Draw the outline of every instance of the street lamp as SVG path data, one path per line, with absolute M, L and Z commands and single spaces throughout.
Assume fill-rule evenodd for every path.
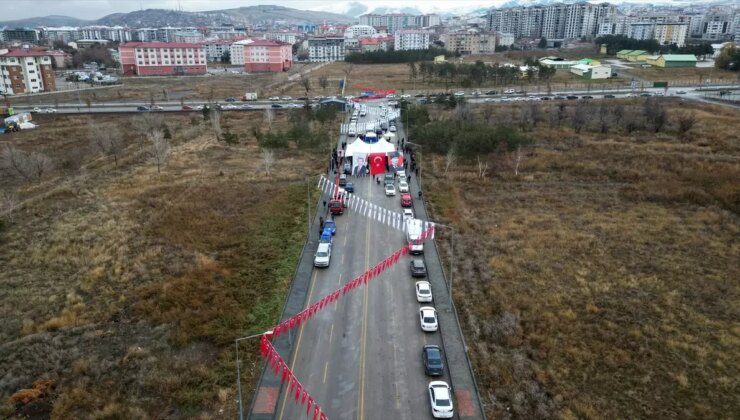
M 422 171 L 421 160 L 421 156 L 420 156 L 418 161 L 419 173 L 418 179 L 419 185 L 419 189 L 422 190 Z M 412 145 L 419 148 L 420 155 L 422 153 L 422 149 L 423 145 L 408 141 L 404 143 Z
M 435 228 L 440 227 L 450 229 L 451 233 L 450 244 L 450 262 L 448 284 L 450 305 L 454 307 L 454 303 L 452 293 L 453 278 L 454 260 L 454 248 L 455 228 L 451 226 L 435 222 L 434 223 Z
M 243 405 L 241 384 L 240 371 L 239 348 L 239 341 L 260 337 L 265 334 L 263 333 L 253 335 L 239 338 L 235 339 L 236 356 L 237 378 L 238 404 L 239 416 L 239 420 L 243 420 Z

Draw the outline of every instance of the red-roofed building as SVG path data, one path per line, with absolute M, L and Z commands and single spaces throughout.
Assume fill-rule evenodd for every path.
M 0 54 L 0 94 L 6 94 L 11 95 L 15 94 L 47 92 L 56 90 L 54 72 L 52 66 L 52 59 L 49 53 L 45 51 L 36 51 L 24 49 L 6 51 Z
M 261 39 L 253 39 L 251 42 L 243 44 L 243 60 L 246 72 L 279 72 L 286 71 L 292 67 L 292 45 L 287 43 L 278 41 Z M 234 62 L 232 56 L 232 63 Z
M 129 42 L 119 46 L 120 61 L 122 66 L 122 71 L 124 76 L 136 75 L 140 76 L 161 75 L 199 75 L 207 73 L 207 64 L 206 55 L 203 45 L 188 43 L 140 42 Z

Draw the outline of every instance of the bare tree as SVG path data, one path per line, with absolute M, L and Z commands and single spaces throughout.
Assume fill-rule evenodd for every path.
M 262 157 L 265 167 L 265 173 L 269 175 L 271 172 L 271 170 L 275 160 L 273 150 L 265 148 L 263 148 L 261 152 Z
M 494 113 L 493 107 L 489 106 L 484 106 L 483 109 L 482 113 L 483 121 L 487 123 L 491 121 Z
M 170 152 L 170 145 L 168 140 L 164 138 L 163 132 L 158 130 L 148 134 L 148 140 L 150 144 L 149 153 L 153 161 L 157 167 L 158 174 L 161 173 L 161 169 L 166 162 Z
M 219 110 L 214 107 L 210 109 L 209 117 L 213 131 L 217 142 L 221 137 L 222 133 L 222 129 L 220 120 L 221 118 L 221 114 Z
M 521 145 L 518 145 L 516 150 L 513 156 L 513 163 L 515 177 L 519 175 L 519 169 L 522 158 L 522 154 Z
M 0 216 L 6 217 L 9 222 L 13 223 L 13 214 L 19 203 L 19 199 L 17 194 L 13 191 L 4 191 L 0 196 Z
M 557 127 L 559 128 L 562 124 L 562 123 L 566 118 L 567 115 L 566 110 L 567 109 L 565 104 L 564 103 L 560 103 L 559 105 L 558 103 L 557 118 Z
M 644 108 L 644 113 L 646 121 L 650 124 L 653 131 L 657 133 L 661 131 L 667 122 L 667 113 L 661 101 L 656 98 L 651 97 L 646 100 Z
M 532 125 L 531 116 L 529 112 L 526 108 L 520 108 L 518 117 L 519 127 L 522 131 L 531 131 Z
M 612 113 L 614 117 L 614 121 L 616 125 L 620 124 L 625 113 L 625 109 L 623 105 L 621 103 L 617 103 L 612 106 Z
M 678 130 L 681 135 L 685 135 L 693 128 L 697 121 L 694 113 L 682 113 L 678 115 Z
M 354 65 L 351 63 L 349 63 L 344 66 L 343 71 L 343 72 L 345 76 L 345 90 L 349 83 L 350 77 L 354 69 Z
M 542 114 L 542 110 L 541 106 L 539 102 L 530 102 L 528 107 L 529 117 L 533 126 L 536 127 L 539 120 Z
M 488 167 L 488 161 L 489 160 L 485 159 L 482 161 L 480 156 L 477 156 L 477 162 L 478 174 L 479 178 L 483 179 L 485 177 Z
M 300 84 L 303 88 L 305 92 L 305 96 L 309 97 L 309 93 L 311 90 L 311 82 L 310 77 L 308 77 L 305 73 L 301 73 L 300 76 L 299 82 Z
M 265 117 L 265 121 L 268 127 L 268 131 L 271 131 L 274 119 L 274 114 L 271 108 L 265 108 L 265 112 L 264 117 Z
M 327 88 L 329 84 L 328 82 L 328 78 L 325 76 L 320 76 L 318 80 L 319 86 L 325 91 Z
M 138 115 L 134 117 L 131 127 L 137 133 L 139 141 L 140 151 L 144 152 L 147 147 L 148 135 L 163 128 L 164 122 L 161 114 L 151 113 L 143 113 L 145 114 Z
M 571 125 L 576 133 L 580 133 L 586 124 L 587 120 L 587 110 L 584 101 L 579 101 L 574 108 L 573 113 L 571 117 Z
M 52 160 L 42 153 L 34 152 L 29 152 L 21 150 L 13 146 L 7 145 L 0 156 L 0 167 L 1 167 L 19 176 L 27 181 L 35 178 L 40 179 L 53 168 Z
M 624 114 L 623 118 L 622 118 L 624 130 L 627 134 L 630 134 L 638 129 L 640 125 L 639 124 L 638 115 L 632 109 Z
M 467 122 L 472 120 L 473 115 L 471 110 L 467 103 L 461 103 L 455 110 L 458 121 L 463 122 Z
M 446 176 L 450 167 L 454 165 L 456 161 L 456 155 L 453 147 L 450 147 L 447 154 L 446 153 L 445 164 L 445 168 L 444 172 L 445 176 Z
M 610 127 L 610 119 L 609 110 L 607 106 L 605 101 L 602 101 L 599 107 L 599 111 L 598 115 L 599 119 L 599 131 L 604 135 L 608 134 Z
M 115 166 L 118 167 L 118 160 L 125 146 L 125 144 L 120 131 L 108 129 L 95 125 L 89 125 L 89 136 L 90 144 L 101 153 L 106 156 L 113 158 Z

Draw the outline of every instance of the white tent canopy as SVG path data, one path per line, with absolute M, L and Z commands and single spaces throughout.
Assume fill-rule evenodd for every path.
M 353 143 L 347 145 L 345 156 L 350 157 L 354 156 L 355 154 L 366 155 L 377 153 L 389 153 L 396 150 L 395 146 L 384 139 L 380 139 L 375 143 L 369 144 L 357 138 Z

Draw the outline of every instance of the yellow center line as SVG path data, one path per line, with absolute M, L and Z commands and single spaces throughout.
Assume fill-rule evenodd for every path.
M 295 364 L 297 356 L 299 352 L 303 331 L 304 331 L 305 323 L 302 323 L 300 329 L 297 340 L 296 345 L 295 351 L 292 356 L 289 366 L 291 370 L 295 373 Z M 304 309 L 308 308 L 310 304 L 313 291 L 318 270 L 314 269 L 312 277 L 311 282 L 308 298 L 305 304 Z M 288 395 L 288 392 L 286 391 L 283 398 L 278 419 L 282 419 L 284 414 L 285 407 Z
M 367 283 L 364 288 L 363 318 L 361 344 L 360 365 L 359 381 L 360 385 L 358 412 L 358 420 L 364 420 L 364 408 L 365 376 L 366 343 L 367 341 L 367 333 L 368 295 L 369 297 Z M 365 271 L 369 270 L 369 262 L 370 242 L 369 240 L 370 224 L 369 221 L 366 225 L 366 232 Z M 368 197 L 372 196 L 372 189 L 368 188 L 369 192 Z M 371 183 L 367 185 L 371 187 Z
M 325 367 L 323 375 L 323 383 L 326 383 L 326 380 L 328 368 L 328 362 L 326 362 L 325 365 Z
M 334 324 L 332 324 L 330 329 L 330 333 L 329 342 L 331 345 L 333 337 L 333 332 Z

